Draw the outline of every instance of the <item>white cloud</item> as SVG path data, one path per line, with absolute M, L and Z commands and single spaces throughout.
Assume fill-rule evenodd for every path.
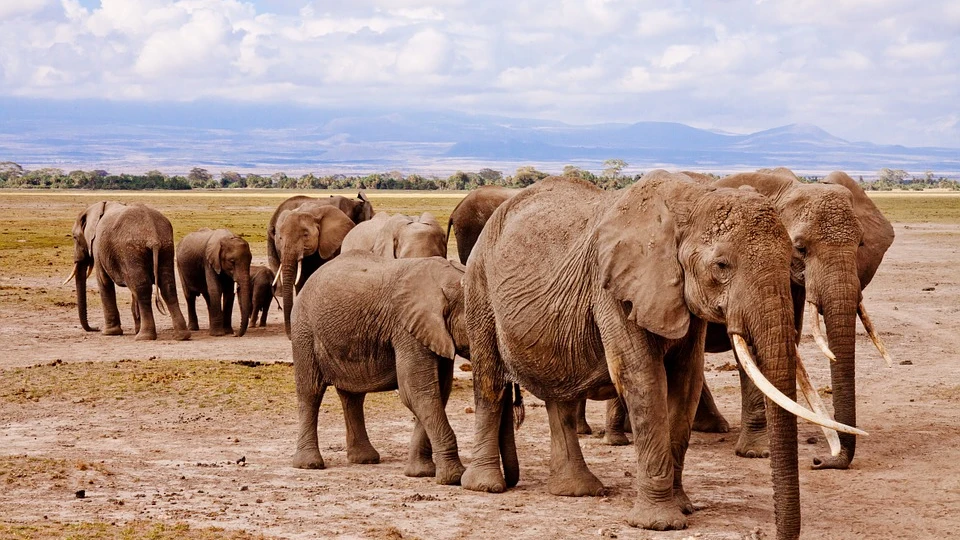
M 960 144 L 954 104 L 960 101 L 960 8 L 955 0 L 932 0 L 919 9 L 910 0 L 797 0 L 790 2 L 725 1 L 696 3 L 613 0 L 492 0 L 482 3 L 455 0 L 103 0 L 98 8 L 84 8 L 78 0 L 0 0 L 0 95 L 159 100 L 188 100 L 206 97 L 359 107 L 433 107 L 584 122 L 660 120 L 683 122 L 734 131 L 800 122 L 814 123 L 844 138 L 910 144 Z

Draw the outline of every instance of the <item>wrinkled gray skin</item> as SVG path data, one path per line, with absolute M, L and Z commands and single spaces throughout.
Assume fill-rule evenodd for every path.
M 551 431 L 551 470 L 548 487 L 553 495 L 599 495 L 603 485 L 585 466 L 575 431 L 575 402 L 584 398 L 624 397 L 635 435 L 637 499 L 626 519 L 631 525 L 658 530 L 683 528 L 693 507 L 682 486 L 683 463 L 703 377 L 703 349 L 707 321 L 727 323 L 729 331 L 743 335 L 755 352 L 758 366 L 774 386 L 794 400 L 796 395 L 795 334 L 790 288 L 790 240 L 772 205 L 760 195 L 700 186 L 685 176 L 654 170 L 630 188 L 607 192 L 580 180 L 551 178 L 527 188 L 494 211 L 469 259 L 464 285 L 473 370 L 476 409 L 473 460 L 460 480 L 466 489 L 499 493 L 519 480 L 508 379 L 519 383 L 546 402 Z M 798 538 L 800 525 L 796 418 L 779 407 L 767 408 L 778 538 Z
M 257 321 L 259 317 L 259 327 L 265 327 L 271 303 L 276 300 L 279 308 L 279 302 L 276 298 L 276 287 L 272 286 L 276 275 L 268 267 L 256 265 L 251 267 L 252 308 L 251 309 L 249 325 L 252 327 L 257 327 Z
M 115 285 L 128 287 L 133 298 L 132 309 L 137 340 L 154 340 L 157 336 L 151 301 L 156 291 L 155 303 L 158 309 L 164 314 L 160 301 L 161 296 L 173 321 L 175 340 L 189 340 L 190 333 L 178 304 L 174 266 L 173 230 L 169 220 L 156 210 L 141 204 L 126 204 L 110 201 L 101 201 L 91 205 L 78 216 L 73 227 L 76 296 L 81 327 L 87 331 L 97 331 L 87 321 L 86 280 L 90 272 L 96 273 L 105 319 L 103 335 L 123 335 L 117 303 Z
M 737 174 L 716 181 L 713 185 L 731 187 L 749 186 L 770 199 L 776 208 L 793 242 L 791 273 L 795 321 L 798 332 L 802 326 L 805 302 L 812 302 L 823 316 L 829 347 L 838 360 L 830 363 L 832 394 L 836 421 L 856 427 L 855 354 L 857 307 L 862 297 L 861 292 L 871 281 L 894 237 L 893 227 L 852 178 L 840 171 L 833 172 L 820 183 L 803 184 L 787 169 L 776 170 Z M 741 370 L 742 406 L 742 427 L 735 453 L 747 457 L 767 457 L 768 449 L 763 397 Z M 729 426 L 717 409 L 709 390 L 705 385 L 694 429 L 724 432 Z M 856 435 L 840 433 L 841 453 L 837 456 L 814 457 L 813 469 L 848 468 L 855 454 Z M 707 352 L 721 352 L 731 349 L 725 328 L 712 326 L 708 329 Z
M 448 221 L 447 236 L 448 240 L 452 227 L 456 240 L 460 262 L 466 264 L 469 256 L 485 224 L 492 214 L 502 203 L 516 195 L 521 190 L 497 186 L 482 186 L 471 191 L 460 201 L 451 214 Z
M 334 385 L 340 397 L 346 424 L 347 457 L 351 463 L 379 463 L 380 456 L 368 439 L 364 421 L 363 404 L 366 393 L 398 389 L 401 400 L 416 417 L 405 476 L 434 476 L 439 484 L 458 484 L 464 468 L 459 459 L 456 438 L 444 410 L 452 387 L 454 354 L 470 357 L 463 313 L 462 266 L 439 257 L 393 260 L 353 250 L 319 269 L 306 283 L 293 310 L 291 338 L 299 409 L 299 433 L 293 467 L 309 469 L 324 468 L 317 437 L 318 412 L 326 387 Z
M 276 243 L 276 231 L 278 218 L 284 211 L 297 209 L 305 204 L 318 205 L 329 205 L 337 208 L 346 214 L 355 225 L 373 218 L 374 212 L 372 205 L 362 189 L 355 200 L 340 195 L 316 198 L 300 195 L 289 198 L 279 205 L 273 214 L 268 224 L 267 235 L 267 247 L 268 265 L 272 271 L 277 272 L 281 263 L 281 258 Z
M 293 210 L 286 210 L 278 217 L 276 225 L 276 247 L 281 260 L 279 270 L 285 333 L 290 336 L 290 314 L 293 307 L 294 289 L 298 292 L 311 274 L 327 261 L 338 255 L 344 238 L 354 225 L 349 217 L 337 208 L 328 204 L 306 203 Z M 300 280 L 296 279 L 298 268 L 302 265 Z
M 204 228 L 183 237 L 177 247 L 177 263 L 188 311 L 189 328 L 194 331 L 199 330 L 196 306 L 196 298 L 201 295 L 207 304 L 210 336 L 236 335 L 241 338 L 246 332 L 252 308 L 252 295 L 250 267 L 252 257 L 249 245 L 245 240 L 226 229 L 215 229 Z M 235 289 L 240 308 L 240 328 L 235 334 L 232 324 L 232 319 Z
M 440 256 L 446 258 L 447 252 L 446 236 L 432 214 L 426 212 L 417 218 L 399 214 L 391 215 L 381 212 L 372 219 L 359 224 L 351 230 L 343 240 L 341 251 L 361 250 L 392 259 Z

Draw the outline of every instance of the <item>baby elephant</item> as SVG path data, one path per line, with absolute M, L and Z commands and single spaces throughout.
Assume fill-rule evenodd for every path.
M 299 435 L 292 466 L 299 468 L 324 468 L 324 462 L 318 447 L 317 421 L 320 404 L 327 385 L 336 387 L 344 410 L 348 461 L 355 463 L 379 463 L 379 455 L 369 441 L 364 422 L 363 404 L 366 393 L 398 389 L 401 400 L 416 416 L 405 476 L 435 476 L 438 484 L 458 484 L 464 468 L 459 458 L 456 438 L 444 410 L 451 391 L 454 354 L 469 357 L 461 280 L 464 274 L 463 266 L 440 257 L 393 260 L 358 251 L 345 254 L 323 266 L 307 280 L 293 309 L 291 335 L 299 411 Z
M 251 266 L 252 307 L 249 322 L 249 327 L 257 327 L 258 314 L 260 321 L 259 327 L 265 327 L 269 310 L 271 306 L 271 302 L 276 300 L 279 308 L 279 302 L 276 298 L 276 290 L 273 284 L 276 276 L 274 272 L 267 267 L 259 266 Z
M 189 329 L 199 330 L 196 307 L 196 296 L 203 296 L 208 309 L 211 336 L 221 336 L 233 333 L 232 318 L 235 284 L 238 290 L 241 315 L 240 330 L 235 334 L 239 337 L 246 333 L 251 311 L 252 297 L 250 272 L 251 252 L 247 242 L 227 229 L 214 230 L 203 228 L 184 237 L 177 246 L 176 256 L 178 269 L 188 308 Z

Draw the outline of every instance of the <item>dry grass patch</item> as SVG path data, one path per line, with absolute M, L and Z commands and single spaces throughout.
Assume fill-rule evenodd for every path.
M 129 540 L 138 539 L 161 540 L 246 540 L 265 539 L 270 537 L 245 531 L 231 531 L 215 527 L 194 528 L 182 523 L 162 523 L 146 521 L 134 521 L 126 524 L 99 522 L 69 523 L 50 522 L 25 524 L 7 523 L 0 523 L 0 537 L 9 539 L 40 540 L 66 539 L 103 540 Z
M 33 457 L 24 455 L 0 456 L 0 484 L 10 488 L 35 488 L 39 482 L 53 481 L 55 487 L 67 487 L 67 480 L 74 480 L 71 485 L 82 483 L 95 477 L 112 476 L 113 472 L 101 463 L 82 460 L 69 460 Z

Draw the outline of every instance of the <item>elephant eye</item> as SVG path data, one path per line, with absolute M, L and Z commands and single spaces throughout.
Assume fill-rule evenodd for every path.
M 805 247 L 801 245 L 795 245 L 794 248 L 801 257 L 805 257 L 807 251 L 806 247 Z

